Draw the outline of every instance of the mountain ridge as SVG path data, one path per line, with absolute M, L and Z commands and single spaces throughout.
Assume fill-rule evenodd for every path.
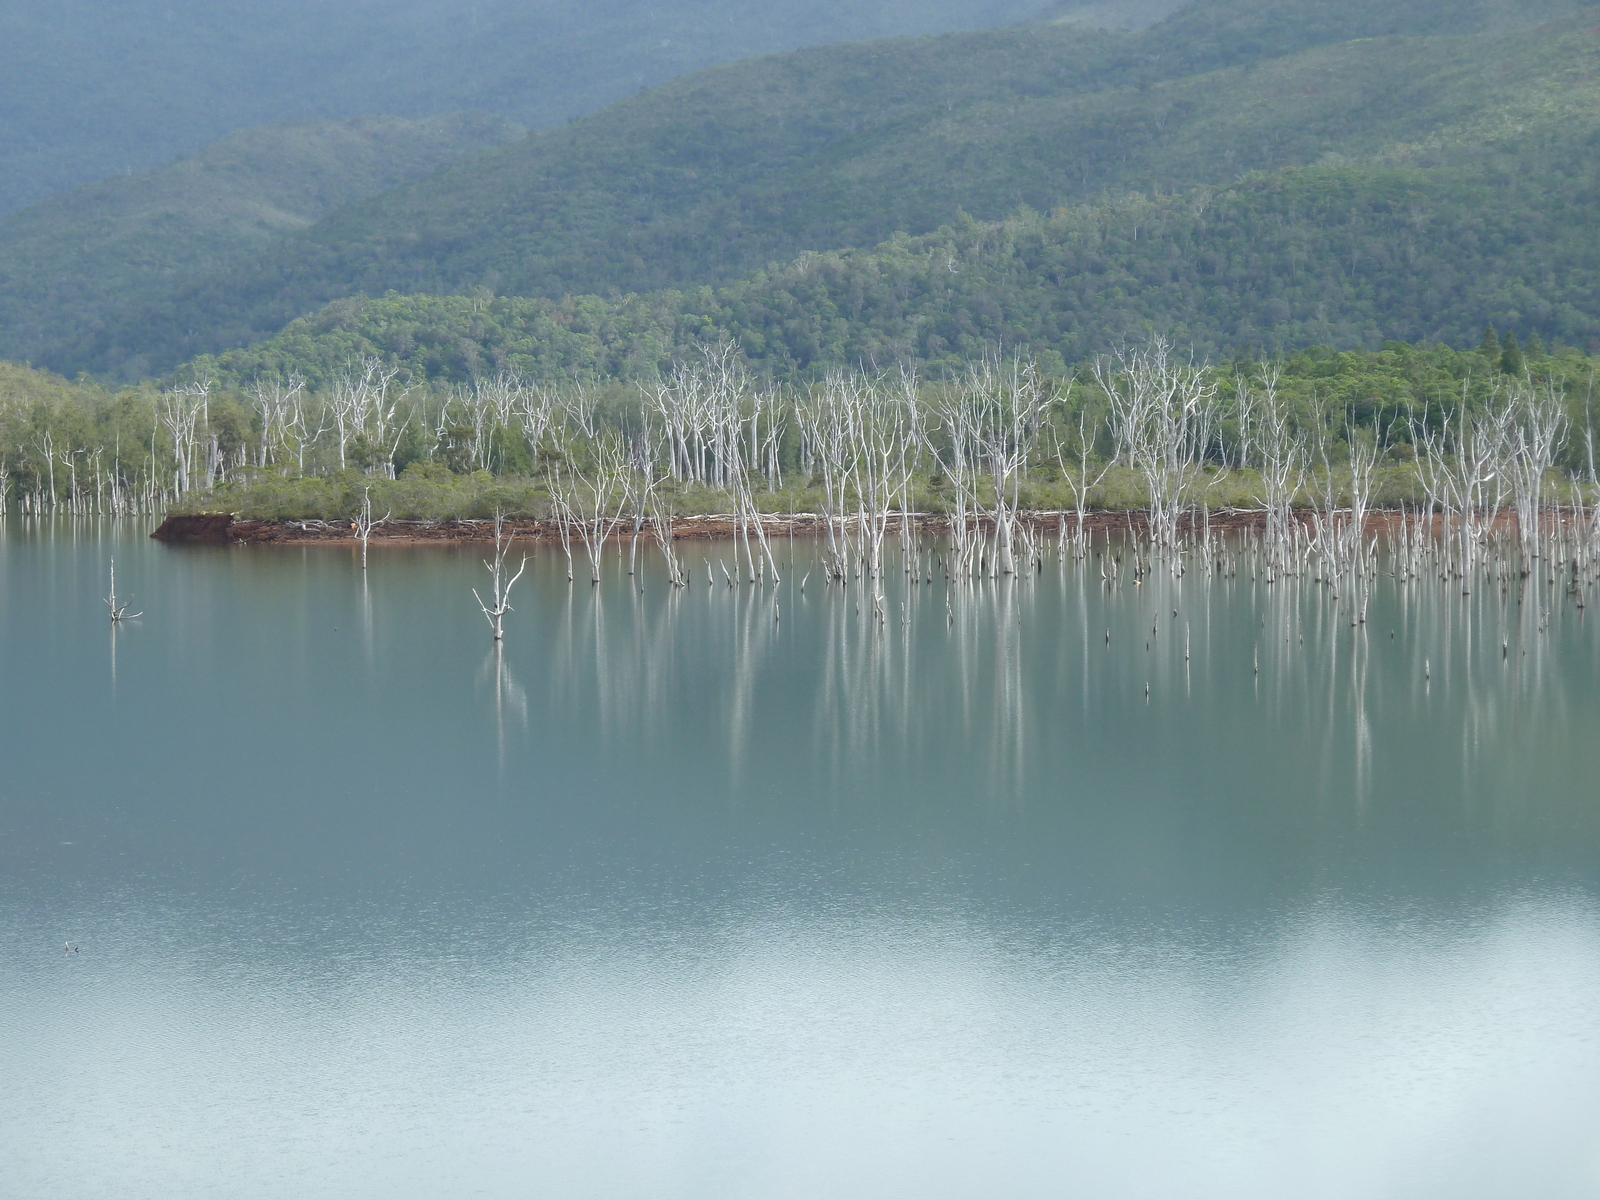
M 1139 34 L 1051 26 L 820 48 L 709 69 L 340 210 L 234 268 L 178 280 L 170 290 L 133 297 L 114 320 L 89 328 L 66 321 L 34 358 L 58 369 L 88 369 L 125 377 L 270 336 L 293 319 L 343 295 L 413 292 L 622 295 L 727 286 L 801 253 L 877 246 L 898 231 L 925 235 L 966 213 L 994 221 L 1013 211 L 1110 202 L 1120 195 L 1191 193 L 1257 172 L 1326 162 L 1434 166 L 1505 158 L 1517 138 L 1565 130 L 1562 153 L 1585 153 L 1567 128 L 1594 129 L 1600 105 L 1592 14 L 1562 0 L 1516 9 L 1526 18 L 1566 10 L 1536 29 L 1516 28 L 1501 0 L 1427 0 L 1398 10 L 1366 0 L 1198 0 Z M 1549 173 L 1563 164 L 1520 154 L 1518 169 Z M 1413 31 L 1443 25 L 1480 32 L 1424 37 Z M 1488 189 L 1495 203 L 1513 203 L 1511 191 Z M 1352 30 L 1384 36 L 1337 41 Z
M 491 111 L 529 127 L 551 127 L 658 83 L 715 63 L 823 42 L 1015 24 L 1038 14 L 1047 0 L 769 0 L 758 6 L 735 0 L 486 0 L 272 0 L 52 0 L 0 0 L 0 74 L 7 82 L 7 119 L 0 123 L 0 213 L 14 211 L 68 188 L 191 154 L 238 128 L 288 121 L 344 118 L 379 111 L 415 119 L 463 110 Z M 1100 0 L 1116 11 L 1126 0 Z
M 1600 235 L 1585 206 L 1553 202 L 1547 184 L 1510 170 L 1474 174 L 1471 167 L 1358 167 L 1321 165 L 1259 174 L 1223 187 L 1164 197 L 1139 197 L 986 223 L 969 219 L 918 238 L 900 235 L 875 248 L 812 254 L 726 287 L 673 290 L 614 298 L 403 295 L 335 300 L 264 342 L 188 363 L 183 372 L 232 382 L 295 373 L 323 385 L 370 355 L 389 361 L 414 380 L 464 381 L 506 369 L 547 382 L 570 378 L 648 379 L 703 346 L 734 340 L 753 369 L 776 378 L 805 379 L 839 366 L 906 367 L 940 373 L 997 350 L 1031 354 L 1053 370 L 1156 332 L 1208 358 L 1317 345 L 1375 350 L 1388 340 L 1474 344 L 1484 326 L 1600 350 Z M 1565 197 L 1600 194 L 1600 172 L 1586 161 L 1562 181 Z M 1444 246 L 1450 253 L 1417 254 L 1421 244 Z
M 30 358 L 60 324 L 74 320 L 92 326 L 114 318 L 115 309 L 132 296 L 162 288 L 173 280 L 221 269 L 354 201 L 523 135 L 522 127 L 491 114 L 463 113 L 415 121 L 385 116 L 277 124 L 237 131 L 199 153 L 144 172 L 88 184 L 0 220 L 0 343 L 13 358 Z
M 176 330 L 188 354 L 248 343 L 338 295 L 488 290 L 554 298 L 569 292 L 618 295 L 708 284 L 720 286 L 802 252 L 875 245 L 899 230 L 926 233 L 963 211 L 994 220 L 1024 204 L 1043 210 L 1123 192 L 1171 192 L 1344 153 L 1347 160 L 1399 155 L 1414 162 L 1480 154 L 1512 111 L 1545 124 L 1600 110 L 1600 91 L 1554 78 L 1600 73 L 1595 43 L 1577 14 L 1503 37 L 1386 38 L 1316 47 L 1285 58 L 1166 80 L 1093 89 L 1101 67 L 1059 62 L 1063 47 L 1140 68 L 1128 36 L 1070 31 L 1049 37 L 1008 31 L 803 52 L 772 62 L 723 66 L 654 92 L 648 109 L 633 101 L 346 209 L 286 243 L 240 277 L 193 284 L 159 320 L 196 329 L 195 311 L 229 314 L 237 322 L 209 343 Z M 812 98 L 846 91 L 843 81 L 868 81 L 875 120 L 854 125 L 865 102 L 810 118 L 814 128 L 773 129 L 790 112 L 815 110 Z M 938 78 L 958 52 L 968 71 L 939 91 L 921 81 Z M 756 159 L 756 144 L 788 138 Z M 890 59 L 900 73 L 883 80 Z

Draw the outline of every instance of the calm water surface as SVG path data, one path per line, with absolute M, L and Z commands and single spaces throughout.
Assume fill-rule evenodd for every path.
M 1594 1198 L 1600 1178 L 1600 629 L 1568 605 L 1385 580 L 1364 630 L 1352 628 L 1324 587 L 1156 577 L 1137 588 L 1052 562 L 1037 578 L 958 588 L 891 578 L 881 628 L 850 589 L 825 588 L 804 544 L 781 588 L 705 584 L 674 593 L 655 562 L 635 582 L 613 561 L 601 586 L 569 585 L 558 553 L 542 547 L 518 589 L 501 656 L 467 590 L 487 575 L 474 552 L 375 549 L 366 576 L 345 549 L 168 549 L 130 528 L 10 524 L 0 554 L 0 1190 L 20 1198 L 356 1197 L 763 1198 Z M 99 600 L 113 553 L 119 587 L 146 615 L 112 634 Z

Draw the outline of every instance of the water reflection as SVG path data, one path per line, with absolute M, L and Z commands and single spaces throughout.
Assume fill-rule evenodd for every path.
M 479 682 L 492 690 L 494 719 L 499 763 L 504 766 L 509 717 L 512 732 L 519 730 L 525 733 L 528 725 L 528 694 L 505 661 L 504 645 L 502 641 L 494 641 L 480 671 Z
M 1450 585 L 1386 577 L 1360 623 L 1336 589 L 1304 579 L 1212 578 L 1155 571 L 1136 584 L 1099 578 L 1094 563 L 1047 562 L 1038 573 L 987 581 L 935 579 L 890 570 L 877 601 L 867 583 L 798 585 L 810 563 L 803 557 L 780 587 L 716 582 L 683 589 L 603 586 L 564 593 L 558 634 L 550 642 L 549 703 L 591 714 L 606 740 L 682 739 L 716 744 L 701 766 L 737 781 L 770 755 L 772 739 L 804 744 L 808 770 L 827 771 L 832 784 L 887 768 L 917 776 L 954 770 L 996 801 L 1017 800 L 1055 769 L 1071 769 L 1063 750 L 1100 714 L 1115 711 L 1135 729 L 1153 729 L 1220 707 L 1254 728 L 1296 743 L 1307 757 L 1304 785 L 1364 804 L 1374 795 L 1380 758 L 1408 754 L 1406 730 L 1426 739 L 1430 763 L 1443 742 L 1461 748 L 1441 787 L 1472 787 L 1484 767 L 1506 767 L 1505 752 L 1529 723 L 1549 733 L 1593 717 L 1596 647 L 1579 608 L 1509 594 L 1463 594 Z M 691 678 L 704 684 L 691 706 L 679 702 Z M 1241 748 L 1240 767 L 1260 754 Z
M 32 1197 L 455 1195 L 957 1197 L 1048 1192 L 1098 1196 L 1592 1196 L 1600 1181 L 1587 1127 L 1600 1102 L 1600 856 L 1597 644 L 1581 612 L 1544 581 L 1476 592 L 1382 577 L 1361 625 L 1333 587 L 1190 570 L 1103 579 L 1095 558 L 986 582 L 891 570 L 881 586 L 823 584 L 796 542 L 780 586 L 725 583 L 709 546 L 688 589 L 608 559 L 601 584 L 569 583 L 558 551 L 537 550 L 500 647 L 470 600 L 481 554 L 373 549 L 366 573 L 344 551 L 168 551 L 107 530 L 56 537 L 12 526 L 0 551 L 0 1026 L 0 1133 L 8 1189 Z M 102 642 L 99 580 L 111 549 L 147 616 Z

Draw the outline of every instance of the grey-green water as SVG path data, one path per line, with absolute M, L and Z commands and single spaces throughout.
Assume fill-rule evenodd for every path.
M 601 586 L 568 585 L 558 553 L 542 547 L 517 593 L 501 658 L 467 590 L 486 574 L 474 552 L 375 549 L 366 579 L 344 549 L 165 549 L 134 529 L 10 526 L 0 549 L 0 1193 L 31 1198 L 788 1197 L 1578 1198 L 1600 1195 L 1600 631 L 1573 608 L 1385 580 L 1363 629 L 1352 629 L 1325 588 L 1155 576 L 1137 588 L 1051 562 L 1037 578 L 956 589 L 890 578 L 884 624 L 855 609 L 860 588 L 824 588 L 803 544 L 781 589 L 704 583 L 675 594 L 653 564 L 638 591 L 614 559 Z M 119 588 L 146 615 L 112 634 L 98 601 L 113 552 Z

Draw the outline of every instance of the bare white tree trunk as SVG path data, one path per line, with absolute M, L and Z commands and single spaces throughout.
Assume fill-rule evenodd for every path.
M 473 593 L 490 625 L 494 641 L 503 641 L 503 617 L 512 610 L 509 601 L 512 589 L 525 570 L 527 559 L 524 554 L 515 573 L 507 577 L 506 558 L 511 539 L 504 536 L 504 513 L 496 509 L 494 520 L 494 552 L 492 560 L 485 560 L 485 566 L 492 574 L 491 600 L 486 602 L 474 587 Z

